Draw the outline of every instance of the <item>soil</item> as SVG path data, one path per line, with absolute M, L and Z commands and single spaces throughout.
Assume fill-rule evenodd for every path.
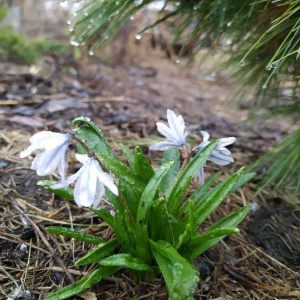
M 137 62 L 132 56 L 131 62 L 105 63 L 95 57 L 80 64 L 69 58 L 45 57 L 35 70 L 6 63 L 0 64 L 0 273 L 0 299 L 44 299 L 46 295 L 82 277 L 91 268 L 75 266 L 74 262 L 88 250 L 91 246 L 72 240 L 47 233 L 44 229 L 50 225 L 65 224 L 107 238 L 112 234 L 110 229 L 86 209 L 81 209 L 46 191 L 36 183 L 41 179 L 30 169 L 31 159 L 19 159 L 19 153 L 28 146 L 30 136 L 41 130 L 50 130 L 60 132 L 72 132 L 72 119 L 81 116 L 90 117 L 100 128 L 118 152 L 120 142 L 132 148 L 139 144 L 155 165 L 160 158 L 160 153 L 148 153 L 148 147 L 160 138 L 156 128 L 156 121 L 166 119 L 166 110 L 170 108 L 183 115 L 186 121 L 190 144 L 195 145 L 201 141 L 200 130 L 207 130 L 215 138 L 237 136 L 237 142 L 231 149 L 236 162 L 221 169 L 226 176 L 244 165 L 249 165 L 279 140 L 286 130 L 285 123 L 268 123 L 263 126 L 240 122 L 248 115 L 247 109 L 237 108 L 228 104 L 228 97 L 236 84 L 223 74 L 209 74 L 205 66 L 199 71 L 196 63 L 183 69 L 161 55 L 154 54 Z M 300 251 L 300 208 L 287 203 L 284 199 L 275 198 L 268 190 L 256 195 L 257 188 L 254 181 L 229 197 L 208 219 L 206 226 L 248 203 L 252 204 L 253 209 L 239 227 L 241 232 L 226 239 L 200 257 L 197 261 L 202 279 L 195 293 L 195 299 L 300 299 Z M 72 299 L 167 299 L 167 293 L 162 279 L 157 279 L 151 284 L 134 282 L 126 270 L 104 280 L 85 293 Z M 78 168 L 73 149 L 69 156 L 69 173 Z M 220 168 L 210 164 L 205 170 L 208 174 Z M 109 204 L 102 204 L 109 209 Z

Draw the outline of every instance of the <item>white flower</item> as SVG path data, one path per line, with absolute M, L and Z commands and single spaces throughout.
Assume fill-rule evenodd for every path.
M 183 119 L 181 115 L 177 117 L 173 110 L 168 109 L 167 112 L 167 118 L 169 126 L 169 128 L 166 124 L 159 122 L 157 122 L 157 128 L 160 133 L 167 138 L 168 141 L 165 141 L 157 143 L 149 147 L 150 150 L 156 150 L 163 151 L 168 149 L 172 147 L 180 147 L 185 145 L 186 143 L 186 139 L 187 133 L 185 133 L 185 124 Z
M 25 150 L 20 153 L 21 158 L 27 157 L 29 155 L 34 151 L 38 149 L 42 149 L 42 152 L 38 154 L 32 162 L 31 169 L 36 170 L 38 176 L 43 176 L 48 175 L 52 173 L 57 169 L 63 181 L 65 177 L 66 167 L 66 163 L 65 156 L 68 146 L 70 142 L 70 138 L 69 134 L 65 134 L 57 133 L 49 131 L 43 131 L 33 135 L 30 139 L 31 145 Z
M 76 204 L 80 207 L 90 207 L 92 204 L 95 209 L 100 205 L 101 199 L 105 192 L 104 186 L 106 186 L 110 191 L 116 195 L 118 195 L 118 191 L 117 187 L 114 183 L 113 177 L 109 174 L 103 171 L 100 166 L 97 160 L 93 158 L 89 158 L 86 154 L 82 155 L 80 154 L 76 154 L 76 157 L 83 165 L 76 174 L 72 175 L 66 179 L 66 181 L 51 186 L 51 188 L 56 189 L 64 187 L 72 183 L 77 180 L 74 190 L 74 197 Z
M 235 161 L 234 160 L 231 156 L 231 152 L 225 147 L 235 142 L 236 138 L 234 137 L 229 137 L 227 138 L 221 138 L 215 148 L 210 155 L 208 159 L 209 160 L 219 165 L 227 165 Z M 203 140 L 198 146 L 193 149 L 199 151 L 212 142 L 208 141 L 209 137 L 209 134 L 205 131 L 201 131 L 202 137 L 203 135 Z M 204 182 L 204 171 L 203 167 L 200 169 L 198 173 L 200 180 L 200 181 L 203 185 Z

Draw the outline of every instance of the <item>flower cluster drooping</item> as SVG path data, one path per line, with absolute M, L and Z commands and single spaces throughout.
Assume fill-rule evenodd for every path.
M 102 197 L 104 193 L 104 186 L 111 190 L 114 194 L 118 195 L 118 190 L 111 175 L 103 171 L 100 166 L 98 161 L 94 158 L 90 158 L 86 155 L 82 155 L 76 154 L 76 157 L 83 165 L 76 174 L 72 175 L 66 179 L 65 175 L 66 171 L 66 152 L 70 143 L 70 134 L 64 134 L 48 131 L 43 131 L 34 135 L 30 139 L 31 145 L 25 150 L 20 153 L 20 157 L 23 158 L 29 155 L 36 150 L 42 150 L 42 152 L 38 154 L 32 163 L 31 169 L 35 170 L 39 176 L 51 175 L 56 169 L 61 177 L 61 181 L 50 188 L 56 189 L 65 187 L 77 180 L 74 191 L 74 197 L 76 204 L 80 207 L 88 207 L 92 205 L 95 208 L 99 206 Z
M 157 121 L 157 128 L 160 133 L 166 137 L 168 141 L 159 142 L 149 147 L 150 150 L 159 150 L 163 151 L 168 149 L 172 147 L 186 147 L 186 138 L 187 134 L 185 131 L 185 124 L 183 119 L 181 115 L 177 116 L 172 110 L 167 110 L 167 118 L 169 125 L 169 127 L 163 123 Z M 226 138 L 221 138 L 215 148 L 212 152 L 208 159 L 209 160 L 219 165 L 228 165 L 235 160 L 231 157 L 231 153 L 225 146 L 229 145 L 235 142 L 236 138 L 232 137 Z M 210 143 L 209 138 L 209 134 L 205 131 L 200 131 L 204 140 L 197 146 L 192 149 L 196 152 L 203 150 L 202 149 Z M 203 185 L 204 181 L 204 169 L 203 167 L 198 172 L 200 181 Z

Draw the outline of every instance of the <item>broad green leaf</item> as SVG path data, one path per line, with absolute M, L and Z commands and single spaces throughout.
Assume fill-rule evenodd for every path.
M 114 224 L 114 217 L 105 209 L 95 209 L 92 207 L 88 208 L 92 211 L 100 218 L 110 226 L 113 228 Z
M 112 266 L 126 268 L 134 270 L 143 271 L 153 271 L 153 269 L 142 260 L 141 259 L 132 257 L 130 254 L 125 254 L 121 253 L 123 254 L 118 254 L 110 256 L 100 261 L 99 264 L 105 266 Z
M 129 165 L 130 165 L 132 169 L 134 169 L 135 163 L 135 156 L 131 150 L 129 148 L 122 144 L 120 144 L 120 147 L 123 153 L 123 154 L 126 158 L 129 163 Z
M 232 189 L 241 173 L 243 171 L 242 169 L 215 187 L 210 191 L 207 194 L 204 198 L 200 199 L 199 200 L 195 208 L 195 211 L 197 215 L 196 223 L 197 221 L 198 226 L 205 220 L 214 209 L 220 205 L 220 204 Z
M 114 226 L 113 227 L 116 237 L 120 244 L 124 252 L 129 253 L 134 253 L 135 249 L 132 243 L 136 237 L 135 232 L 133 232 L 132 227 L 127 225 L 129 224 L 128 220 L 129 216 L 128 211 L 124 210 L 125 211 L 121 212 L 117 210 L 115 214 L 114 222 Z
M 188 200 L 184 202 L 181 208 L 181 212 L 183 211 L 187 212 L 187 206 L 189 202 L 190 201 L 191 201 L 196 205 L 208 192 L 208 190 L 215 181 L 220 177 L 221 173 L 222 172 L 216 172 L 207 179 L 206 179 L 204 184 L 202 185 L 190 196 Z
M 102 154 L 97 154 L 98 157 L 107 170 L 111 171 L 116 177 L 125 180 L 128 184 L 132 185 L 132 189 L 139 193 L 143 190 L 146 184 L 144 180 L 139 176 L 129 167 L 117 159 L 117 161 L 113 156 L 109 156 Z
M 163 163 L 170 161 L 174 161 L 174 165 L 170 168 L 170 170 L 166 175 L 161 182 L 160 187 L 165 196 L 168 196 L 172 186 L 173 185 L 180 168 L 180 160 L 179 149 L 176 147 L 171 147 L 171 148 L 165 151 L 164 152 L 162 164 Z
M 101 266 L 101 267 L 95 270 L 90 274 L 85 276 L 74 284 L 63 288 L 56 292 L 46 297 L 45 300 L 60 300 L 67 299 L 73 296 L 78 295 L 95 284 L 102 280 L 102 279 L 110 276 L 117 272 L 120 268 L 121 267 L 113 267 L 109 266 L 105 267 L 106 266 Z
M 241 174 L 239 178 L 237 180 L 231 191 L 232 192 L 243 186 L 244 184 L 253 178 L 256 174 L 257 173 L 251 172 L 249 173 Z
M 196 269 L 185 258 L 180 255 L 172 245 L 164 241 L 160 241 L 156 242 L 150 240 L 151 248 L 160 269 L 163 275 L 168 291 L 170 300 L 184 300 L 193 299 L 193 293 L 197 286 L 199 279 L 199 275 Z
M 150 219 L 148 223 L 146 219 L 148 211 L 153 203 L 154 198 L 157 194 L 157 190 L 159 186 L 162 179 L 170 169 L 174 162 L 167 162 L 158 168 L 146 187 L 141 197 L 138 208 L 136 220 L 136 249 L 139 257 L 145 259 L 146 262 L 150 264 L 152 259 L 151 254 L 149 242 L 148 229 L 147 224 L 152 221 Z
M 118 208 L 121 204 L 122 208 L 118 210 L 121 210 L 119 211 L 127 210 L 130 212 L 131 216 L 135 221 L 137 213 L 137 212 L 139 200 L 140 200 L 140 194 L 137 194 L 135 189 L 133 185 L 126 183 L 128 182 L 122 179 L 119 179 L 119 199 Z
M 164 239 L 165 235 L 165 230 L 168 224 L 168 215 L 166 209 L 166 200 L 165 198 L 161 198 L 156 200 L 155 201 L 151 206 L 148 212 L 148 218 L 147 216 L 149 226 L 150 238 L 155 241 L 162 239 Z
M 75 132 L 76 137 L 78 138 L 86 144 L 93 152 L 97 153 L 101 153 L 108 156 L 115 156 L 112 151 L 112 150 L 104 136 L 102 132 L 89 118 L 83 117 L 78 117 L 80 118 L 76 118 L 73 122 L 73 126 L 74 125 L 80 126 L 79 127 Z
M 51 192 L 68 200 L 73 201 L 74 201 L 74 193 L 72 188 L 66 187 L 58 189 L 52 189 L 51 186 L 57 183 L 56 181 L 46 180 L 41 180 L 37 182 L 37 186 L 38 185 L 44 186 L 46 190 Z
M 94 262 L 98 262 L 105 257 L 111 254 L 119 245 L 119 241 L 115 238 L 112 239 L 104 243 L 101 243 L 96 246 L 91 250 L 84 256 L 78 260 L 76 261 L 76 265 L 85 265 L 90 264 Z
M 154 198 L 156 194 L 161 181 L 170 169 L 174 163 L 172 160 L 171 162 L 167 162 L 159 167 L 147 185 L 142 194 L 138 209 L 136 222 L 138 227 L 141 222 L 144 222 L 147 213 L 149 208 L 152 204 Z
M 108 188 L 105 188 L 105 194 L 107 197 L 109 201 L 113 206 L 116 210 L 123 211 L 125 209 L 122 204 L 121 201 L 120 197 L 111 192 Z M 119 184 L 118 188 L 120 189 L 120 181 L 122 180 L 119 180 Z
M 154 171 L 149 161 L 145 156 L 142 150 L 138 145 L 135 149 L 135 165 L 134 169 L 136 174 L 137 174 L 146 182 L 147 182 L 151 179 L 154 174 Z
M 180 248 L 182 244 L 186 243 L 188 241 L 194 237 L 197 233 L 197 227 L 195 212 L 195 207 L 194 203 L 190 200 L 189 202 L 188 200 L 188 206 L 187 223 L 185 224 L 179 223 L 179 226 L 185 227 L 184 231 L 178 238 L 178 242 L 176 246 L 176 249 Z
M 169 195 L 167 199 L 167 205 L 170 213 L 178 217 L 180 203 L 182 199 L 182 195 L 184 195 L 190 181 L 197 173 L 200 168 L 204 166 L 207 160 L 211 153 L 214 149 L 218 142 L 218 139 L 208 144 L 203 150 L 198 152 L 195 156 L 185 167 L 178 175 L 172 187 Z
M 102 238 L 92 235 L 80 232 L 72 228 L 69 228 L 57 226 L 50 226 L 46 228 L 46 230 L 47 232 L 52 233 L 58 235 L 66 236 L 84 242 L 97 245 L 98 244 L 103 242 Z
M 193 258 L 194 258 L 213 246 L 222 239 L 226 236 L 230 234 L 238 233 L 240 231 L 236 228 L 218 228 L 220 229 L 215 229 L 211 231 L 208 231 L 202 234 L 192 238 L 186 245 L 182 247 L 182 251 L 184 252 L 188 252 L 189 256 Z
M 209 228 L 209 229 L 204 233 L 208 235 L 216 230 L 229 229 L 235 228 L 244 218 L 249 211 L 250 209 L 250 205 L 248 205 L 224 218 L 219 221 Z M 203 243 L 202 244 L 200 249 L 198 249 L 199 251 L 195 251 L 196 256 L 199 254 L 196 254 L 200 251 L 200 253 L 211 247 L 220 241 L 224 236 L 223 234 L 223 236 L 215 238 Z

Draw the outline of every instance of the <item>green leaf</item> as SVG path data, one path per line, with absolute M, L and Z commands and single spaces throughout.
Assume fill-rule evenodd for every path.
M 199 275 L 197 271 L 185 258 L 180 255 L 172 245 L 164 241 L 160 241 L 156 242 L 150 240 L 151 248 L 160 269 L 163 275 L 168 291 L 170 300 L 174 300 L 193 299 L 193 293 L 197 286 L 199 279 Z
M 190 200 L 189 202 L 188 200 L 188 211 L 187 220 L 186 224 L 179 223 L 179 227 L 185 227 L 184 232 L 179 236 L 177 246 L 176 244 L 176 249 L 180 248 L 182 244 L 186 243 L 188 241 L 194 237 L 197 233 L 197 227 L 198 227 L 196 222 L 195 207 L 194 203 Z M 179 229 L 177 232 L 179 233 Z
M 92 235 L 80 232 L 72 228 L 69 228 L 57 226 L 50 226 L 46 228 L 46 230 L 47 232 L 52 233 L 58 235 L 66 236 L 84 242 L 92 244 L 96 244 L 96 245 L 103 242 L 102 238 Z
M 172 160 L 171 162 L 167 162 L 160 166 L 156 171 L 144 190 L 139 204 L 136 221 L 137 225 L 145 221 L 145 218 L 149 208 L 152 204 L 154 198 L 156 194 L 161 181 L 170 169 L 174 163 Z
M 85 255 L 76 262 L 76 265 L 85 265 L 90 264 L 94 262 L 98 262 L 105 257 L 111 254 L 119 245 L 119 242 L 115 237 L 107 242 L 103 243 L 101 243 L 96 246 Z
M 147 182 L 151 179 L 154 174 L 154 171 L 149 161 L 145 156 L 142 150 L 138 145 L 135 149 L 135 165 L 134 169 L 135 173 L 141 177 L 145 182 Z
M 237 233 L 239 232 L 239 229 L 235 228 L 218 228 L 220 229 L 216 229 L 209 231 L 208 231 L 202 234 L 192 238 L 186 245 L 182 247 L 182 251 L 184 252 L 188 252 L 189 256 L 192 258 L 194 258 L 213 246 L 227 235 Z
M 204 184 L 199 187 L 189 198 L 188 200 L 184 202 L 181 208 L 181 211 L 183 211 L 187 212 L 187 206 L 189 202 L 190 201 L 191 201 L 196 205 L 208 192 L 208 190 L 215 181 L 220 177 L 221 173 L 222 172 L 216 172 L 207 179 Z
M 134 253 L 135 251 L 132 241 L 134 241 L 136 237 L 135 233 L 132 228 L 130 224 L 128 211 L 126 209 L 122 212 L 121 212 L 117 210 L 115 214 L 114 223 L 114 224 L 113 228 L 118 241 L 124 252 L 130 253 Z
M 58 189 L 52 189 L 51 186 L 57 183 L 56 181 L 46 180 L 41 180 L 37 182 L 37 185 L 44 186 L 46 190 L 51 192 L 59 196 L 71 201 L 74 201 L 74 193 L 72 188 L 66 187 Z
M 222 229 L 234 229 L 244 218 L 249 211 L 251 207 L 252 206 L 248 205 L 224 218 L 219 221 L 209 228 L 209 229 L 204 233 L 208 235 L 216 230 L 220 230 L 220 233 Z M 200 253 L 211 247 L 220 241 L 224 236 L 223 234 L 223 236 L 215 238 L 203 243 L 198 250 L 194 250 L 194 254 L 197 256 Z M 188 251 L 190 250 L 185 250 Z
M 102 132 L 89 118 L 83 117 L 78 117 L 80 118 L 76 118 L 73 122 L 73 126 L 74 125 L 80 126 L 79 127 L 75 132 L 76 137 L 78 138 L 82 141 L 95 153 L 101 153 L 108 156 L 115 156 L 112 151 L 112 150 L 104 136 Z
M 214 209 L 220 205 L 220 204 L 232 189 L 240 175 L 243 170 L 242 168 L 240 171 L 239 171 L 235 174 L 231 176 L 223 182 L 218 185 L 208 192 L 204 198 L 198 200 L 198 202 L 195 208 L 195 211 L 197 215 L 196 223 L 197 221 L 198 226 L 205 220 Z
M 129 148 L 122 144 L 120 144 L 120 147 L 123 153 L 123 154 L 127 159 L 132 169 L 134 169 L 135 163 L 135 156 Z
M 188 187 L 191 178 L 195 176 L 200 168 L 204 166 L 207 160 L 211 153 L 214 149 L 218 142 L 218 139 L 208 144 L 203 150 L 198 152 L 195 156 L 188 164 L 178 175 L 167 199 L 167 204 L 169 212 L 175 216 L 178 216 L 180 211 L 179 208 L 182 197 L 185 193 Z
M 106 168 L 106 169 L 110 171 L 118 178 L 125 180 L 128 184 L 132 185 L 132 189 L 139 193 L 143 190 L 146 184 L 144 180 L 139 176 L 131 169 L 113 156 L 109 156 L 102 154 L 97 154 L 97 155 L 101 162 Z
M 100 218 L 105 222 L 111 227 L 113 228 L 114 224 L 114 217 L 105 209 L 95 209 L 92 207 L 88 208 L 92 211 Z
M 123 179 L 119 179 L 119 202 L 116 208 L 118 207 L 119 209 L 119 211 L 123 211 L 127 209 L 130 213 L 132 218 L 135 220 L 137 212 L 139 200 L 140 200 L 140 193 L 137 193 L 135 188 L 133 185 L 129 184 L 124 180 Z M 119 208 L 121 206 L 122 208 Z
M 180 163 L 179 159 L 180 159 L 179 153 L 179 149 L 176 147 L 171 147 L 171 148 L 165 151 L 164 152 L 162 164 L 163 163 L 170 161 L 174 161 L 174 164 L 166 175 L 162 180 L 160 185 L 160 189 L 161 189 L 165 196 L 168 196 L 172 186 L 179 171 L 180 167 Z
M 155 241 L 166 238 L 165 237 L 165 232 L 166 228 L 168 225 L 168 215 L 166 209 L 166 199 L 164 198 L 160 198 L 156 200 L 155 201 L 151 206 L 148 212 L 148 218 L 146 218 L 150 221 L 148 222 L 149 226 L 150 238 Z
M 249 173 L 241 174 L 239 178 L 237 180 L 235 184 L 231 190 L 232 193 L 234 191 L 241 187 L 250 180 L 257 174 L 253 172 L 251 172 Z
M 136 258 L 133 257 L 129 254 L 125 254 L 121 253 L 123 254 L 118 254 L 110 256 L 100 261 L 99 264 L 105 266 L 113 266 L 131 269 L 133 270 L 144 271 L 153 271 L 153 270 L 149 265 L 145 264 L 143 260 Z
M 146 220 L 147 214 L 149 209 L 153 203 L 153 199 L 157 194 L 157 190 L 163 177 L 164 177 L 169 170 L 173 164 L 173 162 L 167 162 L 158 168 L 146 187 L 141 197 L 138 208 L 136 220 L 136 230 L 135 228 L 136 236 L 136 249 L 139 257 L 144 259 L 148 263 L 150 264 L 152 259 L 150 250 L 148 232 L 148 228 Z
M 52 294 L 48 296 L 47 296 L 45 300 L 60 300 L 67 299 L 73 296 L 77 295 L 81 293 L 92 286 L 100 281 L 104 278 L 108 277 L 115 273 L 121 268 L 118 267 L 104 266 L 95 270 L 90 274 L 77 281 L 75 284 L 67 286 Z

